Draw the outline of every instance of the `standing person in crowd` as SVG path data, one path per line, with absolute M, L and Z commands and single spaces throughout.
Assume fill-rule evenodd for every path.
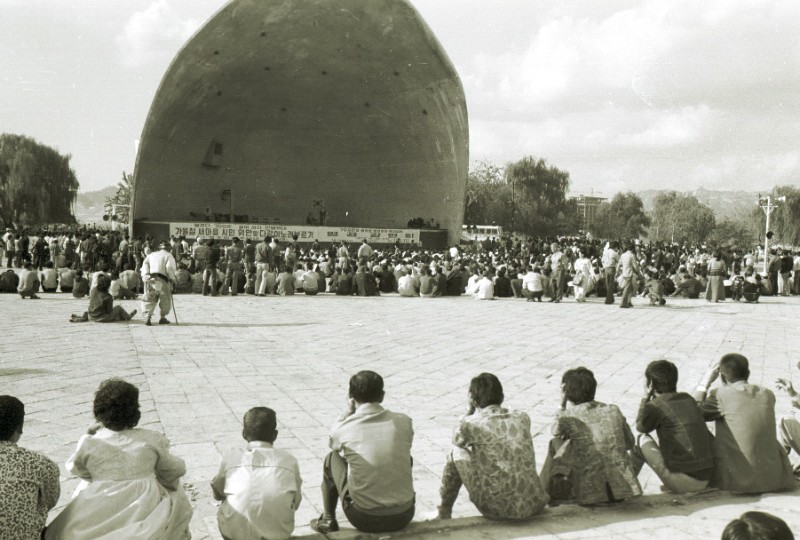
M 393 532 L 404 528 L 413 518 L 415 511 L 415 495 L 413 487 L 411 449 L 413 437 L 412 420 L 407 415 L 390 411 L 380 405 L 384 398 L 384 385 L 382 377 L 373 371 L 361 371 L 350 378 L 347 409 L 331 429 L 329 443 L 331 451 L 324 460 L 322 490 L 324 513 L 310 523 L 313 530 L 324 534 L 337 531 L 336 508 L 339 498 L 347 519 L 358 530 L 371 533 Z
M 633 243 L 629 243 L 626 247 L 626 251 L 621 255 L 617 266 L 622 280 L 622 293 L 621 308 L 632 308 L 631 298 L 637 287 L 636 279 L 642 279 L 642 274 L 635 253 L 635 247 Z
M 121 379 L 110 379 L 102 382 L 94 398 L 93 411 L 98 424 L 91 426 L 78 442 L 76 451 L 68 460 L 65 466 L 69 473 L 83 480 L 73 499 L 48 526 L 45 535 L 45 540 L 88 540 L 99 538 L 134 540 L 186 540 L 190 538 L 188 527 L 193 511 L 182 487 L 181 478 L 186 470 L 183 460 L 169 453 L 169 441 L 159 432 L 136 428 L 140 419 L 139 390 L 133 385 Z
M 210 291 L 211 296 L 216 296 L 219 294 L 218 289 L 218 281 L 217 266 L 220 260 L 220 249 L 216 241 L 213 238 L 208 241 L 207 249 L 205 255 L 205 268 L 203 274 L 203 295 L 207 296 Z
M 502 385 L 494 374 L 482 373 L 471 380 L 468 395 L 468 405 L 466 415 L 461 417 L 452 437 L 454 447 L 447 457 L 440 489 L 441 503 L 438 509 L 438 518 L 449 519 L 452 515 L 452 509 L 462 485 L 466 488 L 470 499 L 484 516 L 491 519 L 527 519 L 541 512 L 548 500 L 548 496 L 540 483 L 536 470 L 535 458 L 531 435 L 531 420 L 525 412 L 503 408 L 504 395 Z
M 713 450 L 716 463 L 715 474 L 712 484 L 724 489 L 741 493 L 762 493 L 790 489 L 795 486 L 792 471 L 786 452 L 777 440 L 775 414 L 775 397 L 770 390 L 747 382 L 750 374 L 748 360 L 740 354 L 728 353 L 707 371 L 694 394 L 707 421 L 714 421 L 716 436 L 713 443 Z M 709 388 L 719 376 L 723 385 L 709 392 Z
M 342 269 L 343 273 L 349 268 L 349 251 L 346 240 L 342 240 L 338 249 L 337 254 L 339 265 Z
M 574 268 L 575 274 L 573 278 L 574 293 L 576 301 L 581 302 L 586 302 L 586 297 L 594 288 L 596 279 L 590 259 L 585 255 L 585 248 L 579 248 L 577 252 L 577 258 L 574 263 Z
M 5 241 L 5 252 L 7 260 L 7 267 L 12 268 L 16 259 L 16 254 L 15 250 L 16 242 L 16 238 L 14 234 L 9 231 L 7 237 Z
M 242 274 L 242 263 L 243 251 L 239 237 L 233 237 L 231 245 L 226 248 L 226 271 L 222 294 L 225 295 L 230 291 L 231 296 L 236 296 L 239 291 L 239 281 Z
M 230 540 L 259 540 L 265 538 L 273 540 L 283 540 L 291 537 L 295 524 L 295 513 L 302 500 L 301 486 L 302 481 L 297 460 L 289 452 L 272 447 L 278 434 L 275 410 L 264 407 L 254 407 L 244 414 L 242 436 L 247 442 L 247 449 L 235 448 L 225 454 L 218 473 L 211 483 L 214 498 L 222 502 L 217 513 L 218 526 L 223 538 Z
M 605 284 L 606 293 L 605 304 L 609 305 L 614 304 L 614 296 L 616 285 L 616 274 L 620 256 L 617 252 L 618 245 L 616 241 L 610 241 L 607 245 L 603 252 L 601 262 L 603 269 L 603 276 Z
M 0 398 L 0 537 L 16 540 L 39 540 L 46 522 L 48 512 L 57 504 L 60 494 L 59 467 L 50 459 L 39 453 L 28 450 L 17 445 L 22 435 L 25 412 L 23 403 L 15 397 L 3 394 Z
M 372 247 L 368 244 L 366 238 L 362 240 L 362 244 L 359 248 L 357 254 L 359 264 L 367 264 L 373 253 Z
M 722 259 L 719 251 L 715 250 L 712 254 L 712 257 L 708 264 L 708 283 L 706 291 L 706 300 L 716 302 L 725 301 L 725 295 L 724 281 L 726 274 L 726 264 Z
M 566 278 L 567 261 L 559 243 L 553 242 L 551 246 L 550 262 L 552 273 L 551 281 L 553 294 L 549 302 L 559 303 L 563 297 Z
M 255 268 L 256 275 L 254 287 L 257 296 L 264 296 L 269 292 L 265 283 L 267 273 L 270 271 L 274 256 L 270 243 L 272 239 L 270 236 L 265 236 L 262 241 L 255 248 Z
M 256 246 L 251 238 L 245 239 L 245 244 L 243 250 L 243 262 L 246 279 L 245 289 L 245 293 L 256 295 L 258 294 L 258 290 L 255 286 L 256 276 L 256 267 L 255 260 Z
M 791 274 L 793 267 L 793 260 L 791 256 L 791 250 L 787 249 L 783 249 L 780 253 L 781 263 L 779 288 L 781 296 L 790 296 L 792 293 L 792 283 Z
M 636 428 L 640 433 L 637 446 L 634 452 L 634 468 L 638 472 L 646 462 L 669 491 L 680 493 L 700 491 L 707 488 L 714 472 L 712 446 L 713 437 L 708 430 L 702 413 L 695 399 L 689 393 L 677 392 L 678 370 L 674 364 L 666 360 L 657 360 L 650 363 L 645 370 L 645 395 L 641 401 L 636 420 Z M 650 435 L 654 430 L 657 435 L 657 441 Z
M 169 250 L 169 243 L 164 241 L 159 244 L 159 250 L 149 254 L 142 263 L 141 274 L 144 285 L 144 294 L 142 298 L 142 309 L 146 316 L 146 325 L 150 327 L 152 315 L 157 304 L 160 310 L 159 324 L 169 324 L 167 317 L 172 307 L 172 288 L 176 281 L 176 262 Z M 216 278 L 212 281 L 216 286 Z
M 540 476 L 552 500 L 565 503 L 590 504 L 617 502 L 641 495 L 642 491 L 634 469 L 631 454 L 635 445 L 635 440 L 626 420 L 616 405 L 597 402 L 595 398 L 597 383 L 592 372 L 583 366 L 565 372 L 562 378 L 562 394 L 561 409 L 552 428 L 553 438 Z

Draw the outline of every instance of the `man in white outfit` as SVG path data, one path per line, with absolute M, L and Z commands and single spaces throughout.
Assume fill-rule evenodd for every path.
M 157 304 L 160 309 L 160 315 L 159 324 L 169 324 L 170 322 L 167 318 L 172 306 L 172 286 L 177 282 L 176 275 L 176 261 L 169 250 L 170 246 L 168 242 L 161 242 L 158 251 L 151 252 L 145 259 L 141 268 L 141 273 L 144 286 L 144 294 L 142 298 L 142 309 L 146 316 L 146 325 L 151 326 L 151 318 Z

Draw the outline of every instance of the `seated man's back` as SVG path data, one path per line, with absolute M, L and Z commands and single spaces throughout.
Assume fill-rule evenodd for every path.
M 713 445 L 716 469 L 713 483 L 724 489 L 744 493 L 759 493 L 789 489 L 795 486 L 791 466 L 786 453 L 777 439 L 774 394 L 768 389 L 748 383 L 749 371 L 747 359 L 741 355 L 733 353 L 724 355 L 719 369 L 724 385 L 711 391 L 701 402 L 700 406 L 706 421 L 716 420 L 716 435 Z

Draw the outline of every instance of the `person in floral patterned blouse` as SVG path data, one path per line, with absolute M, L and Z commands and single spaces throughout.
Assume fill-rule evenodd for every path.
M 635 445 L 635 439 L 626 420 L 616 405 L 600 403 L 594 400 L 597 383 L 592 372 L 583 366 L 565 372 L 562 378 L 562 405 L 552 429 L 553 437 L 541 475 L 553 503 L 597 504 L 622 501 L 643 494 L 634 469 L 631 452 Z
M 454 448 L 447 458 L 440 489 L 441 501 L 439 508 L 439 519 L 450 519 L 452 508 L 462 485 L 466 487 L 471 501 L 486 518 L 501 520 L 516 520 L 529 518 L 539 513 L 547 503 L 548 497 L 537 476 L 530 429 L 531 421 L 526 413 L 501 407 L 504 397 L 502 385 L 494 374 L 482 373 L 471 380 L 469 392 L 469 404 L 467 414 L 461 418 L 453 436 Z

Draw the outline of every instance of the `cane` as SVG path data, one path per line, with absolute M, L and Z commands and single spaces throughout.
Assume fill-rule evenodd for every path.
M 176 311 L 175 308 L 174 295 L 172 290 L 171 289 L 170 293 L 172 309 L 173 317 L 174 315 L 176 325 L 178 325 L 179 324 Z M 174 291 L 174 283 L 172 286 Z

